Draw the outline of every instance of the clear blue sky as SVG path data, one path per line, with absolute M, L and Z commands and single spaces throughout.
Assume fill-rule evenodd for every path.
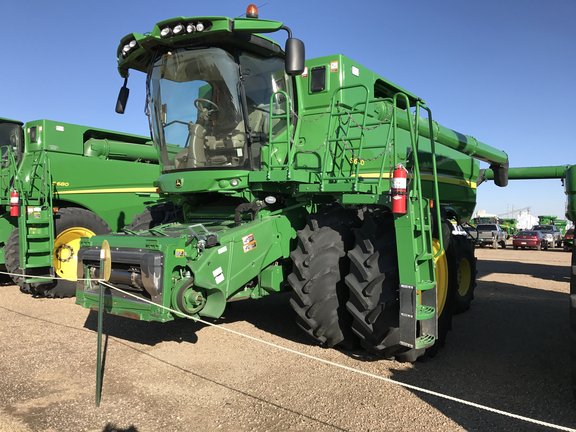
M 340 53 L 348 56 L 424 99 L 439 123 L 507 152 L 512 167 L 576 164 L 572 104 L 576 95 L 576 0 L 473 1 L 459 0 L 423 1 L 294 1 L 261 0 L 260 18 L 283 21 L 306 46 L 307 58 Z M 142 74 L 133 73 L 129 82 L 131 92 L 127 112 L 122 116 L 114 112 L 117 95 L 123 81 L 116 71 L 116 50 L 121 38 L 130 32 L 150 32 L 156 22 L 176 16 L 241 16 L 250 2 L 173 0 L 166 2 L 136 0 L 86 2 L 82 1 L 5 0 L 0 3 L 0 24 L 4 37 L 1 81 L 0 116 L 26 121 L 45 118 L 140 134 L 148 136 L 148 124 L 144 112 L 144 82 Z M 490 183 L 479 186 L 477 208 L 496 214 L 506 213 L 508 209 L 530 207 L 533 215 L 554 214 L 564 219 L 565 197 L 560 180 L 511 181 L 507 188 L 499 188 Z M 283 42 L 285 31 L 274 36 Z

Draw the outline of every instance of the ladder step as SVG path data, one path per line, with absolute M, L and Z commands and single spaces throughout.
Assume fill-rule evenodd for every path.
M 50 278 L 43 278 L 39 277 L 41 278 L 27 278 L 26 281 L 28 283 L 33 283 L 46 282 L 50 282 L 54 279 Z
M 419 305 L 417 308 L 416 317 L 417 315 L 417 320 L 421 320 L 420 321 L 429 319 L 434 318 L 435 314 L 435 308 L 431 306 Z
M 414 223 L 415 231 L 425 231 L 423 232 L 431 231 L 431 226 L 427 224 L 424 224 Z
M 432 335 L 424 335 L 417 338 L 416 339 L 416 346 L 415 344 L 416 349 L 425 348 L 429 347 L 433 345 L 435 341 L 435 337 Z
M 52 252 L 52 250 L 45 248 L 29 248 L 28 251 L 31 254 L 51 254 Z
M 435 287 L 435 283 L 431 281 L 422 281 L 417 284 L 417 290 L 420 291 L 424 291 L 432 289 Z
M 417 260 L 419 262 L 424 262 L 433 259 L 433 254 L 430 252 L 426 252 L 424 253 L 420 253 L 422 254 L 418 255 Z
M 29 239 L 46 239 L 46 240 L 50 239 L 50 237 L 49 235 L 40 233 L 41 234 L 27 234 L 26 238 L 27 237 Z

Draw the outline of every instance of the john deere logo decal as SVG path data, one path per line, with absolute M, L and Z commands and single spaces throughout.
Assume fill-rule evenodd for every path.
M 176 179 L 175 184 L 176 188 L 181 188 L 182 186 L 182 179 Z

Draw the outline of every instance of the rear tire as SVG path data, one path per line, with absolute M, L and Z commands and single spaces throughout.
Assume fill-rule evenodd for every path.
M 455 314 L 459 314 L 468 310 L 474 297 L 474 291 L 476 286 L 477 266 L 477 260 L 474 255 L 474 249 L 472 243 L 466 238 L 459 236 L 453 236 L 456 255 L 457 281 L 457 286 Z
M 492 242 L 492 247 L 493 249 L 497 249 L 498 245 L 498 242 L 495 238 Z
M 293 271 L 288 277 L 288 281 L 293 289 L 293 294 L 290 303 L 297 315 L 297 323 L 310 339 L 325 347 L 333 347 L 339 345 L 347 349 L 352 349 L 356 341 L 351 329 L 352 318 L 346 309 L 349 293 L 343 279 L 349 270 L 349 260 L 346 254 L 353 241 L 353 226 L 359 222 L 356 213 L 343 208 L 338 204 L 333 204 L 323 208 L 320 212 L 309 216 L 307 226 L 298 232 L 298 245 L 290 255 L 294 265 Z

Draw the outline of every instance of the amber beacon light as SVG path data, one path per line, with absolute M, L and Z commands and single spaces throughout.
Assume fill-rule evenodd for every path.
M 257 7 L 253 4 L 250 4 L 247 8 L 246 13 L 246 17 L 249 18 L 258 18 L 258 11 Z

